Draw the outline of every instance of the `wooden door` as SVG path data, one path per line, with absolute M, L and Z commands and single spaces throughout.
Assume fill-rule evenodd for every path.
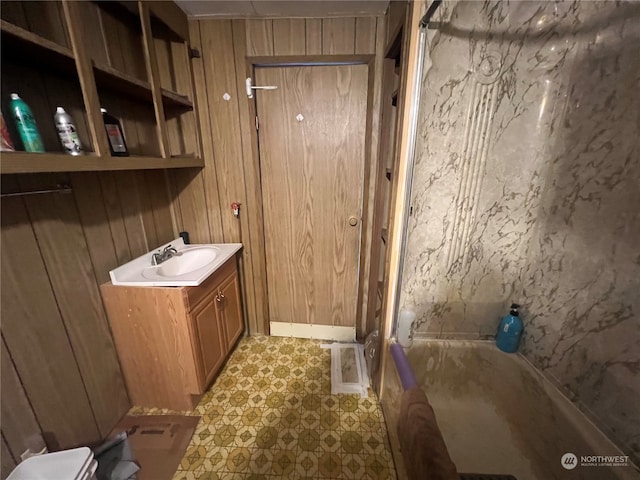
M 219 288 L 221 299 L 219 307 L 224 325 L 227 351 L 230 351 L 236 341 L 242 333 L 244 329 L 244 325 L 241 305 L 241 301 L 238 277 L 236 272 L 226 278 Z
M 222 325 L 218 308 L 217 293 L 202 301 L 192 314 L 193 319 L 196 330 L 196 336 L 198 352 L 200 359 L 201 387 L 206 388 L 225 358 L 226 350 L 223 339 Z
M 321 66 L 256 68 L 255 85 L 277 85 L 278 90 L 256 91 L 259 134 L 269 312 L 273 331 L 273 322 L 355 327 L 361 222 L 368 73 L 367 65 Z

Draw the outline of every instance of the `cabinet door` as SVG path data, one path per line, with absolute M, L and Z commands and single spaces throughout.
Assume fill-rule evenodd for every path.
M 202 302 L 201 308 L 197 308 L 192 315 L 196 331 L 196 342 L 200 359 L 199 369 L 201 378 L 201 388 L 206 388 L 213 377 L 224 360 L 226 352 L 226 347 L 224 341 L 223 333 L 220 327 L 221 315 L 219 309 L 220 302 L 217 301 L 217 295 L 212 295 Z
M 230 350 L 244 330 L 244 325 L 239 284 L 237 273 L 234 273 L 225 279 L 220 286 L 220 291 L 222 295 L 221 309 L 223 321 L 225 326 L 227 350 Z

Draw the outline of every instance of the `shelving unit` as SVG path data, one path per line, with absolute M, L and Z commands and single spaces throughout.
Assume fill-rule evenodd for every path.
M 15 91 L 31 106 L 48 153 L 6 152 L 0 153 L 0 174 L 181 168 L 202 167 L 200 134 L 195 117 L 193 82 L 187 39 L 180 36 L 176 31 L 186 35 L 186 17 L 183 25 L 160 2 L 75 2 L 65 0 L 56 2 L 19 2 L 3 1 L 0 24 L 2 39 L 2 109 L 14 145 L 19 151 L 21 142 L 8 112 L 8 94 Z M 64 106 L 74 119 L 86 155 L 74 157 L 63 154 L 53 123 L 53 113 L 58 105 Z M 100 112 L 101 106 L 120 119 L 130 153 L 130 157 L 111 157 Z M 171 56 L 170 60 L 162 46 L 168 44 Z M 41 19 L 43 10 L 47 13 L 46 19 Z M 180 81 L 167 82 L 165 77 Z
M 93 65 L 97 87 L 119 92 L 125 95 L 148 102 L 152 102 L 152 91 L 151 86 L 148 82 L 140 80 L 117 70 L 107 65 Z M 187 97 L 166 89 L 161 89 L 161 95 L 164 107 L 179 107 L 189 110 L 193 109 L 193 104 Z
M 0 27 L 2 34 L 3 55 L 10 55 L 17 50 L 23 55 L 27 55 L 32 60 L 40 62 L 47 62 L 47 66 L 53 65 L 64 66 L 68 68 L 70 72 L 75 70 L 75 60 L 72 51 L 66 47 L 4 20 L 0 20 Z

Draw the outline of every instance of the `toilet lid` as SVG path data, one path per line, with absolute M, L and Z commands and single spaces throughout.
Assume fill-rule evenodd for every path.
M 82 477 L 90 467 L 93 459 L 93 453 L 89 448 L 84 447 L 74 449 L 40 455 L 29 458 L 18 465 L 7 478 L 7 480 L 76 480 Z

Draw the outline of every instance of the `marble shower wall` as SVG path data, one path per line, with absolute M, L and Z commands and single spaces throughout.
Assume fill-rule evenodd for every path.
M 417 311 L 415 334 L 444 337 L 487 338 L 494 336 L 498 322 L 512 301 L 522 304 L 525 329 L 521 351 L 565 391 L 636 463 L 640 463 L 640 310 L 640 3 L 629 2 L 445 1 L 439 12 L 441 24 L 438 30 L 429 30 L 412 191 L 413 213 L 409 220 L 400 307 Z

